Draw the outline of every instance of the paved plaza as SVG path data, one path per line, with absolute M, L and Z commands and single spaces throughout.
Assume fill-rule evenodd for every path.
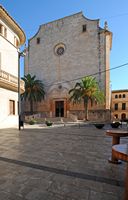
M 111 140 L 113 139 L 105 134 L 106 128 L 101 129 L 97 129 L 92 125 L 79 126 L 77 125 L 73 126 L 69 125 L 70 126 L 48 127 L 25 126 L 25 129 L 20 131 L 16 129 L 1 129 L 0 132 L 0 200 L 123 200 L 124 187 L 125 163 L 118 165 L 108 163 L 108 159 L 111 154 Z M 126 143 L 128 138 L 121 138 L 121 143 Z

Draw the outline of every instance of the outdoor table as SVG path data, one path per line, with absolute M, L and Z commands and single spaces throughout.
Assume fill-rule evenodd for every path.
M 108 130 L 106 131 L 106 135 L 111 136 L 112 136 L 112 146 L 120 143 L 120 137 L 124 137 L 128 136 L 128 131 L 123 130 L 119 129 L 118 130 L 114 129 L 112 130 Z M 110 159 L 109 157 L 109 160 L 108 160 L 110 163 L 119 164 L 122 162 L 120 161 L 116 158 L 113 156 L 113 151 Z
M 124 200 L 128 200 L 128 144 L 117 144 L 119 145 L 115 145 L 112 147 L 113 155 L 114 157 L 123 161 L 127 162 L 126 170 L 125 185 L 125 191 Z

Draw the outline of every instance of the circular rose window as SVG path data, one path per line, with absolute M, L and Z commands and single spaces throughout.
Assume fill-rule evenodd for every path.
M 64 52 L 64 48 L 63 47 L 59 47 L 56 52 L 58 56 L 59 55 L 62 55 Z
M 63 55 L 65 51 L 65 45 L 63 43 L 59 43 L 61 44 L 56 45 L 54 49 L 55 54 L 59 56 Z

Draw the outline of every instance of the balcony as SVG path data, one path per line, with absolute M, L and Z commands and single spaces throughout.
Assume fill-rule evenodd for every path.
M 12 75 L 2 70 L 0 70 L 0 87 L 3 88 L 17 92 L 18 92 L 18 77 Z M 22 80 L 20 80 L 20 92 L 21 94 L 25 91 L 24 86 L 24 81 Z
M 118 110 L 113 109 L 115 108 L 111 108 L 112 113 L 113 112 L 117 112 L 115 113 L 120 112 L 128 112 L 128 107 L 125 108 L 127 109 L 122 109 L 122 107 L 121 107 L 119 108 L 118 109 Z

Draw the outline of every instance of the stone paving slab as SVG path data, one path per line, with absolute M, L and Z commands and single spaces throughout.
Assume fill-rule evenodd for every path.
M 111 154 L 111 137 L 106 136 L 105 129 L 99 130 L 92 126 L 83 127 L 73 126 L 68 126 L 44 128 L 34 126 L 28 127 L 26 125 L 26 128 L 20 131 L 16 129 L 1 129 L 0 132 L 0 200 L 75 200 L 123 200 L 124 186 L 124 176 L 126 164 L 124 162 L 120 165 L 115 165 L 108 163 L 108 158 Z M 121 143 L 127 143 L 127 138 L 122 138 Z

